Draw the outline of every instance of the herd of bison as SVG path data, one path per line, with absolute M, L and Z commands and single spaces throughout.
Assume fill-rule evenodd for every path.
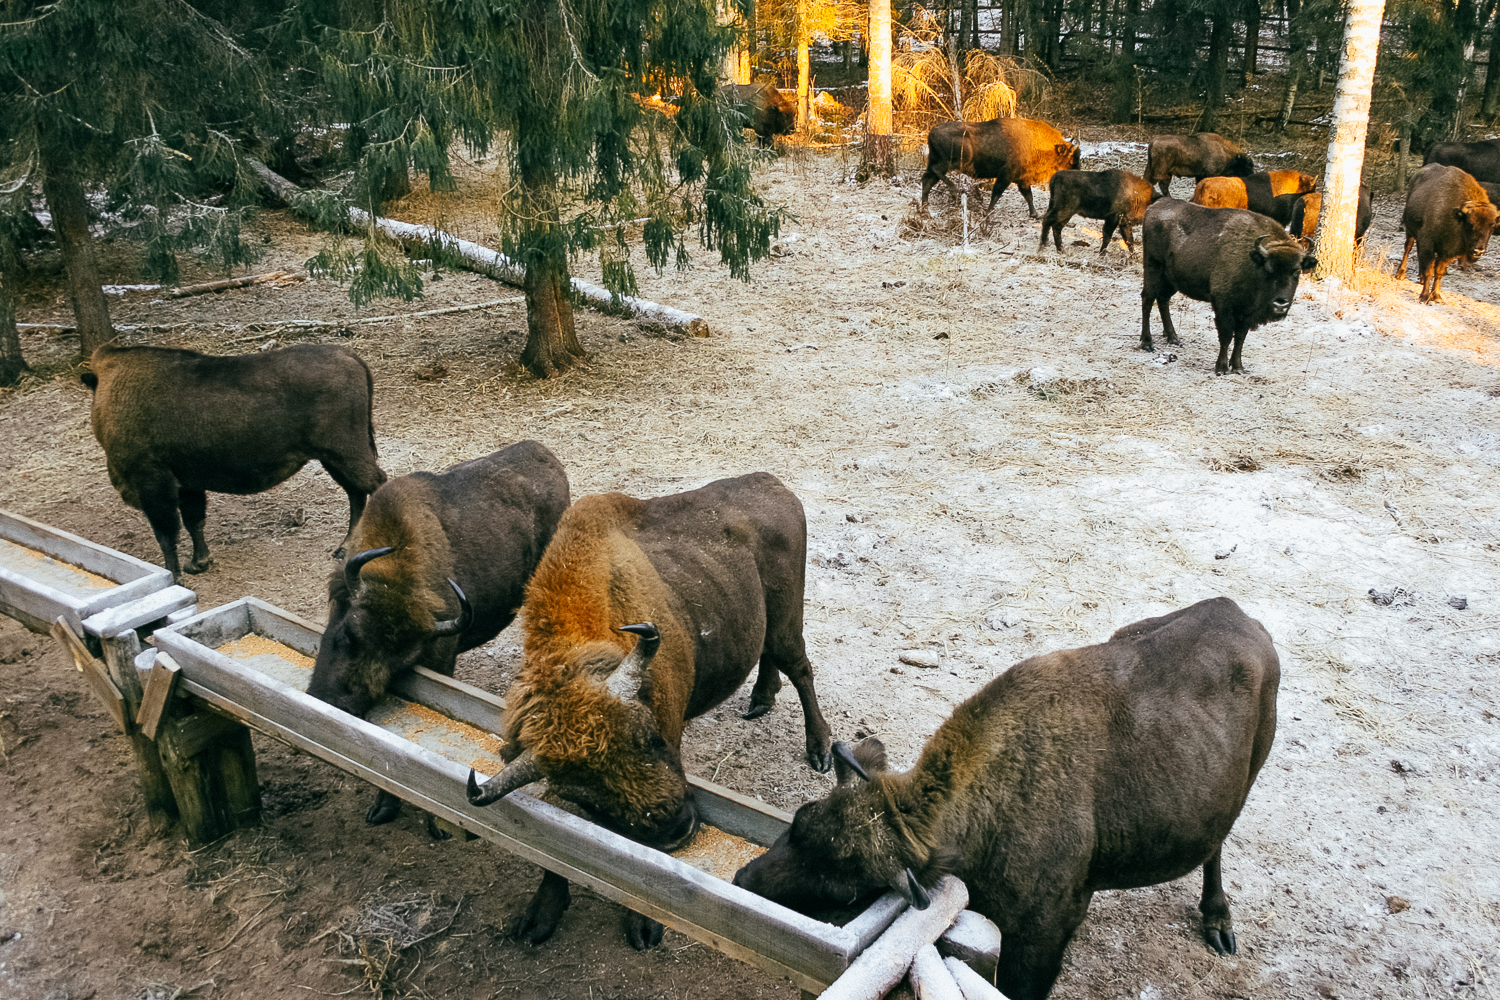
M 995 983 L 1010 1000 L 1047 997 L 1095 891 L 1159 884 L 1203 867 L 1202 938 L 1217 954 L 1234 954 L 1237 942 L 1220 872 L 1220 850 L 1273 743 L 1280 671 L 1270 635 L 1232 601 L 1221 597 L 1119 628 L 1106 643 L 1032 657 L 996 678 L 952 711 L 908 772 L 889 771 L 880 741 L 841 742 L 821 713 L 802 634 L 807 525 L 799 497 L 764 471 L 649 500 L 614 493 L 571 498 L 567 470 L 546 446 L 530 440 L 446 469 L 388 479 L 378 464 L 371 418 L 375 388 L 367 364 L 345 347 L 304 345 L 235 357 L 156 347 L 103 347 L 91 358 L 92 426 L 120 497 L 145 513 L 174 578 L 213 566 L 203 532 L 209 492 L 248 494 L 272 488 L 315 458 L 349 496 L 350 522 L 328 585 L 330 613 L 308 693 L 357 716 L 369 710 L 398 675 L 420 665 L 452 675 L 458 654 L 487 644 L 520 614 L 525 660 L 506 698 L 504 772 L 469 784 L 470 801 L 483 806 L 538 780 L 612 830 L 665 851 L 685 845 L 700 827 L 681 759 L 685 724 L 724 703 L 758 667 L 747 719 L 770 711 L 785 676 L 803 708 L 808 765 L 838 773 L 834 792 L 801 808 L 788 832 L 735 876 L 735 884 L 807 913 L 893 890 L 920 909 L 943 874 L 962 876 L 974 908 L 998 924 L 1004 939 Z M 1213 133 L 1152 139 L 1144 178 L 1124 170 L 1080 171 L 1080 148 L 1045 123 L 1014 118 L 942 125 L 932 130 L 921 201 L 954 170 L 995 183 L 987 211 L 1015 183 L 1035 218 L 1031 187 L 1051 186 L 1040 247 L 1076 215 L 1103 221 L 1103 251 L 1117 230 L 1133 252 L 1132 226 L 1142 226 L 1141 349 L 1153 350 L 1149 310 L 1159 309 L 1162 336 L 1178 344 L 1168 305 L 1176 292 L 1211 304 L 1220 340 L 1216 374 L 1240 373 L 1248 330 L 1287 316 L 1301 275 L 1317 265 L 1309 249 L 1319 210 L 1316 178 L 1294 171 L 1261 171 L 1235 143 Z M 1403 223 L 1422 270 L 1422 302 L 1438 302 L 1446 266 L 1484 253 L 1500 203 L 1500 142 L 1435 145 L 1409 183 Z M 511 931 L 536 944 L 552 936 L 570 902 L 567 879 L 550 873 Z M 627 913 L 626 940 L 641 950 L 662 941 L 659 923 Z M 365 817 L 373 825 L 396 819 L 401 803 L 382 792 Z M 1169 197 L 1173 178 L 1196 180 L 1192 202 Z M 194 545 L 190 560 L 179 559 L 176 538 L 185 525 Z M 1361 189 L 1358 235 L 1370 224 L 1369 189 Z

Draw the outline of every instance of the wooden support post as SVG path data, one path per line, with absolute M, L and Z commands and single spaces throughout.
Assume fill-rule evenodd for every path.
M 149 681 L 146 685 L 136 721 L 147 738 L 155 740 L 166 709 L 174 691 L 175 683 L 180 673 L 180 666 L 165 653 L 159 653 L 155 659 Z
M 144 735 L 134 721 L 138 717 L 142 696 L 142 687 L 133 661 L 142 649 L 138 634 L 128 629 L 117 635 L 100 638 L 103 654 L 112 680 L 123 696 L 125 725 L 135 759 L 148 818 L 154 831 L 159 834 L 166 832 L 177 818 L 178 808 L 171 786 L 164 771 L 156 743 Z
M 180 819 L 190 845 L 198 846 L 216 841 L 236 829 L 257 824 L 260 818 L 260 799 L 253 747 L 249 728 L 198 703 L 191 714 L 181 714 L 179 703 L 168 707 L 168 717 L 159 724 L 156 743 L 177 804 Z

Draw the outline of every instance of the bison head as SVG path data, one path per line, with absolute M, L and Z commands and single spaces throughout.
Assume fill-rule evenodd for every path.
M 1496 224 L 1497 216 L 1496 206 L 1487 201 L 1469 201 L 1454 212 L 1464 230 L 1465 253 L 1471 263 L 1477 262 L 1485 251 Z
M 667 742 L 652 708 L 653 679 L 650 667 L 662 640 L 654 624 L 623 625 L 619 631 L 639 636 L 628 656 L 614 642 L 585 642 L 569 653 L 567 662 L 545 679 L 516 684 L 507 695 L 506 742 L 510 761 L 502 772 L 480 786 L 471 770 L 467 797 L 474 805 L 487 805 L 529 783 L 545 778 L 553 792 L 583 807 L 594 820 L 630 838 L 668 852 L 690 842 L 700 824 L 676 747 Z
M 926 888 L 954 868 L 955 852 L 943 846 L 930 844 L 914 822 L 922 811 L 910 788 L 885 773 L 885 749 L 878 739 L 869 738 L 853 749 L 841 741 L 833 744 L 839 786 L 827 797 L 799 808 L 789 829 L 764 853 L 739 870 L 733 880 L 735 885 L 802 912 L 850 904 L 875 893 L 891 888 L 920 910 L 930 902 Z
M 1267 306 L 1271 318 L 1278 319 L 1285 317 L 1291 306 L 1301 274 L 1316 268 L 1317 260 L 1310 252 L 1311 243 L 1305 238 L 1280 240 L 1273 247 L 1265 245 L 1275 237 L 1265 235 L 1257 238 L 1249 255 L 1253 264 L 1264 272 L 1266 278 Z
M 1220 173 L 1221 176 L 1237 177 L 1244 178 L 1249 177 L 1256 172 L 1254 162 L 1248 154 L 1240 153 L 1232 157 Z
M 1058 170 L 1066 169 L 1077 170 L 1081 169 L 1081 146 L 1071 142 L 1062 142 L 1054 145 L 1054 151 Z
M 434 642 L 450 642 L 467 628 L 473 617 L 472 609 L 459 585 L 451 578 L 446 579 L 460 607 L 456 618 L 438 620 L 445 612 L 442 594 L 431 594 L 405 574 L 362 576 L 363 566 L 396 550 L 383 546 L 353 555 L 330 582 L 330 619 L 319 647 L 307 694 L 361 717 L 382 697 L 391 678 L 418 665 L 433 654 Z

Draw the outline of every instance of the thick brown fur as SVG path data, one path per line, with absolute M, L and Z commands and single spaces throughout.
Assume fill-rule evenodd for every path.
M 1500 183 L 1500 140 L 1489 139 L 1472 142 L 1447 142 L 1434 144 L 1426 152 L 1424 164 L 1435 164 L 1452 166 L 1463 170 L 1479 182 Z
M 796 105 L 771 83 L 761 82 L 746 84 L 725 84 L 720 87 L 720 92 L 739 109 L 744 118 L 746 126 L 755 129 L 759 146 L 768 148 L 774 145 L 774 136 L 791 133 L 796 128 Z
M 1231 914 L 1221 881 L 1221 849 L 1274 742 L 1280 664 L 1268 633 L 1229 599 L 1218 598 L 1120 629 L 1104 644 L 1046 654 L 1020 662 L 957 707 L 927 743 L 915 767 L 904 773 L 886 772 L 884 749 L 871 740 L 854 750 L 870 781 L 840 763 L 840 785 L 828 798 L 801 806 L 788 833 L 735 876 L 736 884 L 803 911 L 850 901 L 890 887 L 911 897 L 907 871 L 923 886 L 950 870 L 968 885 L 971 907 L 1001 926 L 1002 946 L 996 985 L 1011 1000 L 1039 1000 L 1051 992 L 1067 946 L 1097 890 L 1154 885 L 1204 867 L 1203 934 L 1210 946 L 1222 953 L 1235 951 Z
M 1206 178 L 1198 182 L 1191 198 L 1191 202 L 1210 208 L 1230 208 L 1249 209 L 1249 203 L 1246 184 L 1243 178 L 1213 176 Z
M 1474 177 L 1458 167 L 1429 162 L 1414 174 L 1408 183 L 1407 200 L 1402 219 L 1407 238 L 1403 254 L 1395 275 L 1398 281 L 1404 278 L 1406 263 L 1412 247 L 1416 244 L 1423 288 L 1418 300 L 1424 303 L 1441 303 L 1441 281 L 1449 264 L 1460 256 L 1474 263 L 1484 253 L 1496 223 L 1496 208 Z
M 1028 207 L 1030 218 L 1037 219 L 1031 187 L 1047 184 L 1056 171 L 1081 167 L 1080 146 L 1070 142 L 1052 126 L 1043 122 L 1020 118 L 998 118 L 982 122 L 947 122 L 934 127 L 928 135 L 929 159 L 922 181 L 921 204 L 925 207 L 932 187 L 939 182 L 946 183 L 956 202 L 960 193 L 946 174 L 955 170 L 979 180 L 995 179 L 986 214 L 990 213 L 1002 193 L 1012 184 L 1016 185 Z
M 1270 193 L 1272 197 L 1279 195 L 1311 192 L 1315 189 L 1318 178 L 1314 175 L 1303 172 L 1290 170 L 1273 170 L 1264 172 L 1270 184 Z
M 1142 350 L 1153 350 L 1149 316 L 1153 302 L 1157 305 L 1168 344 L 1180 344 L 1170 317 L 1169 299 L 1177 292 L 1212 304 L 1220 345 L 1215 374 L 1242 373 L 1242 346 L 1249 330 L 1280 318 L 1290 309 L 1301 273 L 1317 265 L 1306 244 L 1290 237 L 1272 218 L 1240 209 L 1212 209 L 1172 199 L 1161 199 L 1148 209 L 1143 227 Z
M 1321 205 L 1321 193 L 1314 192 L 1296 196 L 1286 227 L 1293 235 L 1312 239 L 1316 231 Z M 1362 240 L 1373 220 L 1372 201 L 1370 189 L 1361 185 L 1357 207 L 1356 228 L 1356 240 Z
M 212 356 L 186 350 L 151 347 L 119 347 L 107 344 L 95 350 L 85 380 L 95 391 L 92 409 L 93 432 L 105 452 L 110 480 L 126 503 L 145 512 L 173 577 L 206 569 L 212 563 L 203 533 L 207 492 L 250 494 L 267 490 L 293 476 L 308 460 L 317 459 L 345 491 L 350 503 L 350 531 L 362 512 L 367 496 L 386 480 L 378 464 L 372 425 L 373 379 L 362 359 L 344 347 L 301 344 L 276 351 L 238 356 Z M 193 542 L 193 557 L 185 568 L 178 563 L 177 536 L 184 520 Z
M 671 496 L 641 500 L 615 493 L 581 498 L 564 516 L 525 593 L 525 661 L 508 695 L 503 734 L 508 763 L 528 755 L 554 791 L 623 834 L 666 849 L 692 835 L 698 823 L 679 755 L 685 724 L 729 698 L 759 663 L 748 718 L 770 710 L 784 673 L 796 687 L 803 710 L 809 762 L 822 771 L 830 765 L 830 730 L 819 709 L 802 635 L 807 525 L 800 501 L 773 476 L 759 472 Z M 569 901 L 566 879 L 550 874 L 513 931 L 537 944 L 551 935 Z M 620 627 L 650 622 L 660 639 L 634 697 L 613 694 L 607 686 L 638 640 Z M 640 948 L 660 940 L 660 926 L 637 916 L 627 920 L 626 936 Z
M 1157 185 L 1162 195 L 1170 195 L 1170 182 L 1175 177 L 1192 177 L 1196 182 L 1212 176 L 1249 177 L 1255 170 L 1253 162 L 1238 144 L 1216 133 L 1197 133 L 1189 135 L 1161 135 L 1152 137 L 1148 143 L 1147 166 L 1143 176 L 1147 182 Z
M 1115 169 L 1102 171 L 1058 170 L 1049 181 L 1049 206 L 1044 218 L 1039 249 L 1045 248 L 1049 231 L 1053 234 L 1058 252 L 1062 252 L 1061 231 L 1074 214 L 1104 222 L 1100 253 L 1104 254 L 1117 227 L 1129 252 L 1134 253 L 1132 227 L 1140 223 L 1149 204 L 1158 196 L 1142 178 L 1128 171 Z

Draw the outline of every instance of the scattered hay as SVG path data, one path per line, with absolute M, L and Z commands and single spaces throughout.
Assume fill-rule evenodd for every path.
M 1207 463 L 1210 469 L 1217 472 L 1238 473 L 1259 471 L 1265 467 L 1260 457 L 1249 449 L 1240 448 L 1223 452 L 1209 457 Z
M 409 967 L 403 963 L 412 948 L 451 929 L 464 902 L 464 896 L 450 906 L 436 893 L 417 893 L 395 900 L 369 900 L 337 931 L 339 963 L 358 970 L 373 995 L 378 997 L 402 992 L 404 980 L 421 964 L 415 960 Z

